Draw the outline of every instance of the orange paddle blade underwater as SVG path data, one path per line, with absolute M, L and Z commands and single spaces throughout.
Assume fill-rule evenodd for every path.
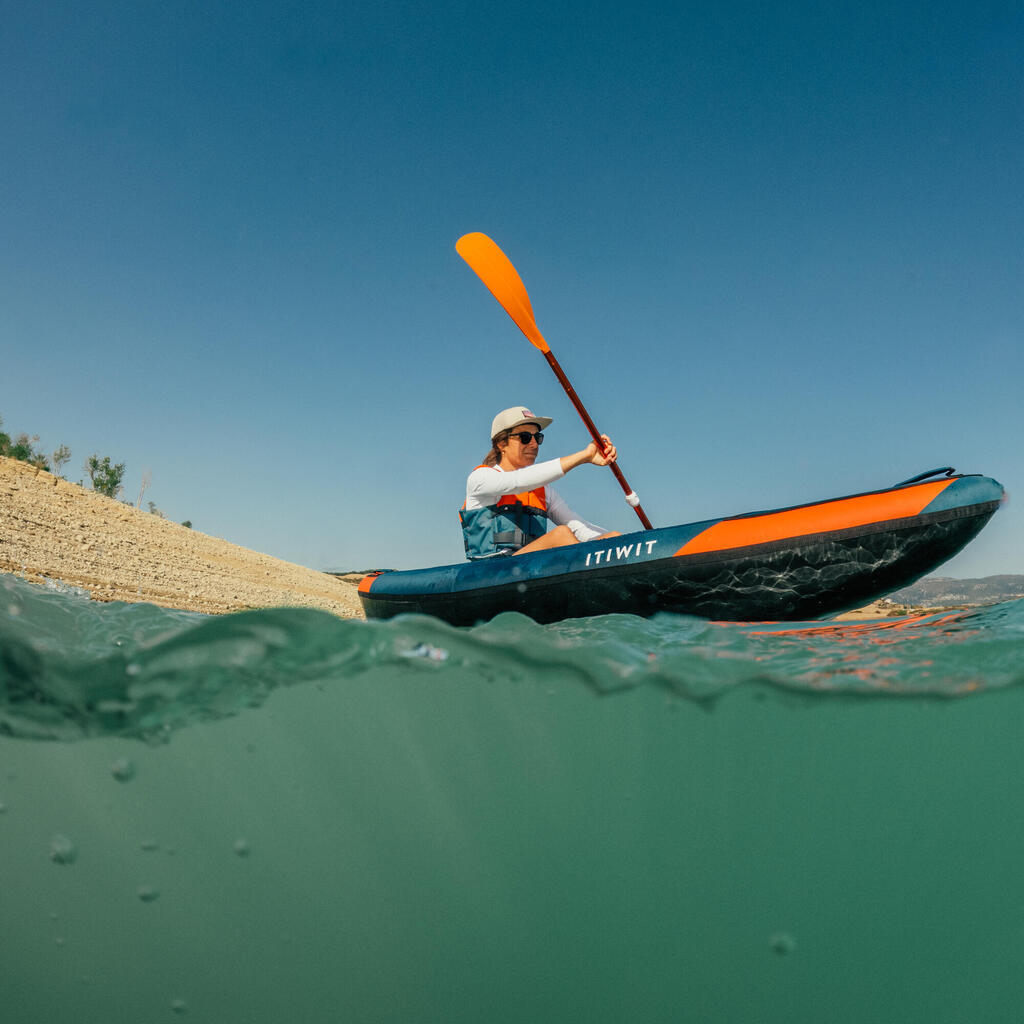
M 549 347 L 536 325 L 530 299 L 523 283 L 513 264 L 495 242 L 484 233 L 474 232 L 463 236 L 456 242 L 456 250 L 478 276 L 532 344 L 542 352 L 549 352 Z

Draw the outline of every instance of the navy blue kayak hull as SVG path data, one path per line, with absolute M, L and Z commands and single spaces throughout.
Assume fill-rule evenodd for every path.
M 542 623 L 609 613 L 646 615 L 669 612 L 729 621 L 808 620 L 860 606 L 916 581 L 956 554 L 985 526 L 1005 496 L 998 482 L 981 476 L 954 477 L 789 508 L 654 530 L 525 555 L 507 556 L 428 569 L 372 574 L 360 583 L 360 595 L 367 618 L 386 618 L 405 613 L 429 614 L 455 625 L 472 625 L 507 610 L 519 611 Z

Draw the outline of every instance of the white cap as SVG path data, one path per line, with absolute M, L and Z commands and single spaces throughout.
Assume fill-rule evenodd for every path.
M 508 430 L 529 423 L 537 424 L 539 430 L 543 430 L 553 422 L 552 418 L 534 415 L 528 408 L 521 406 L 504 409 L 493 420 L 490 435 L 492 439 L 504 430 Z

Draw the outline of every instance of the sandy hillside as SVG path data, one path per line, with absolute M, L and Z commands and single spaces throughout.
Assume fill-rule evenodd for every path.
M 50 579 L 86 589 L 96 600 L 141 602 L 208 613 L 223 613 L 250 608 L 292 605 L 320 608 L 343 617 L 363 617 L 356 590 L 357 576 L 341 579 L 252 551 L 184 527 L 37 470 L 27 464 L 0 456 L 0 569 L 37 583 Z

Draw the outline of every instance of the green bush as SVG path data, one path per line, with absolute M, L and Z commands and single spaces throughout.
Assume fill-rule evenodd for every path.
M 0 455 L 16 459 L 30 464 L 39 469 L 48 471 L 50 467 L 46 457 L 42 452 L 37 452 L 34 446 L 40 441 L 38 435 L 31 437 L 24 433 L 20 434 L 13 440 L 7 433 L 0 431 Z M 4 421 L 0 416 L 0 427 Z
M 94 490 L 113 499 L 121 489 L 121 484 L 125 471 L 125 464 L 119 464 L 111 467 L 110 456 L 105 457 L 101 460 L 98 455 L 94 454 L 87 459 L 84 465 L 84 470 L 89 476 Z

